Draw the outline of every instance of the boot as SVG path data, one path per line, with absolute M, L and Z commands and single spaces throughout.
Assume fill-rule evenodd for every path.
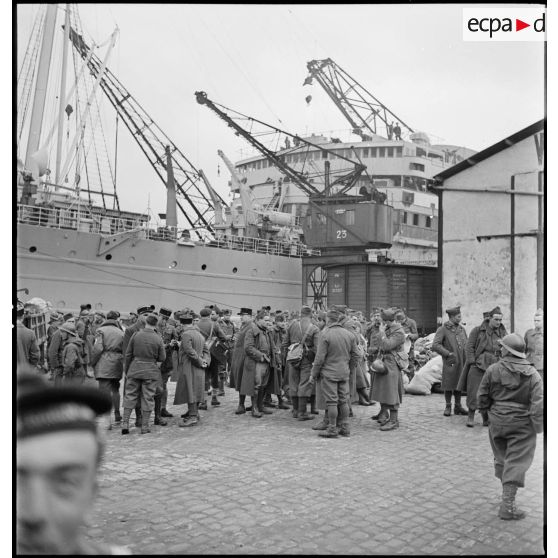
M 183 414 L 179 416 L 183 419 L 189 418 L 188 417 L 190 416 L 189 411 L 187 411 Z
M 172 418 L 174 415 L 169 412 L 168 411 L 166 408 L 162 408 L 161 411 L 160 416 L 163 417 L 168 418 Z
M 371 403 L 366 393 L 366 387 L 365 389 L 364 387 L 357 390 L 359 400 L 357 404 L 365 406 L 369 406 L 372 404 Z
M 296 396 L 291 396 L 292 404 L 293 405 L 292 414 L 293 418 L 298 418 L 298 399 L 300 399 Z
M 350 432 L 349 428 L 345 427 L 340 427 L 338 430 L 338 434 L 343 437 L 350 437 Z
M 142 413 L 141 408 L 137 407 L 135 409 L 135 426 L 137 427 L 141 427 L 142 423 Z
M 219 388 L 218 395 L 221 396 L 225 396 L 224 385 L 225 380 L 223 379 L 225 378 L 221 377 L 219 379 Z
M 468 409 L 468 418 L 466 422 L 466 426 L 471 428 L 474 427 L 474 420 L 475 410 Z
M 271 396 L 271 394 L 267 392 L 265 392 L 263 400 L 263 406 L 266 407 L 275 408 L 276 406 L 273 402 Z
M 456 402 L 454 406 L 454 415 L 468 415 L 468 410 L 462 407 L 461 404 Z
M 319 423 L 312 426 L 312 429 L 315 430 L 319 431 L 323 431 L 327 430 L 329 423 L 329 422 L 325 416 L 324 419 L 320 422 Z
M 289 409 L 289 407 L 284 401 L 282 396 L 280 395 L 278 395 L 278 406 L 277 404 L 278 409 Z
M 179 427 L 190 427 L 195 425 L 199 423 L 199 419 L 198 415 L 194 415 L 188 417 L 178 424 Z
M 378 422 L 380 426 L 381 427 L 387 424 L 390 420 L 390 415 L 388 411 L 386 410 L 383 415 L 378 420 Z
M 203 402 L 199 404 L 198 408 L 201 410 L 207 410 L 207 404 L 205 398 Z
M 266 408 L 264 402 L 266 394 L 262 388 L 260 388 L 258 392 L 258 396 L 257 401 L 258 411 L 262 414 L 273 414 L 271 413 L 273 412 Z
M 261 418 L 263 414 L 259 411 L 258 406 L 259 391 L 260 390 L 256 389 L 254 395 L 253 397 L 252 395 L 252 409 L 251 413 L 254 418 Z
M 168 424 L 167 421 L 161 418 L 161 400 L 160 396 L 156 396 L 158 397 L 155 397 L 154 414 L 154 424 L 156 425 L 165 426 Z
M 129 434 L 129 421 L 131 414 L 131 409 L 124 408 L 123 414 L 123 418 L 121 426 L 121 431 L 122 435 Z
M 211 404 L 213 406 L 220 406 L 221 403 L 218 401 L 217 397 L 218 396 L 214 394 L 212 397 Z
M 143 411 L 142 413 L 142 417 L 141 434 L 150 433 L 151 431 L 149 427 L 149 423 L 150 419 L 151 411 Z
M 488 411 L 483 411 L 480 411 L 483 421 L 483 426 L 489 426 L 489 422 Z
M 319 415 L 319 411 L 315 409 L 315 395 L 311 395 L 310 398 L 310 406 L 311 408 L 310 413 L 312 414 Z
M 320 438 L 321 437 L 328 438 L 337 438 L 338 436 L 338 431 L 337 427 L 332 425 L 328 425 L 327 429 L 324 431 L 319 433 Z
M 118 409 L 116 409 L 114 410 L 115 422 L 118 423 L 122 421 L 122 417 Z
M 387 421 L 383 424 L 381 425 L 380 430 L 383 431 L 388 431 L 396 429 L 399 427 L 398 416 L 398 410 L 394 409 L 390 410 L 390 416 L 389 421 Z
M 443 416 L 449 417 L 451 414 L 451 404 L 446 404 L 445 409 L 443 413 Z
M 516 492 L 518 487 L 514 484 L 510 483 L 504 483 L 503 485 L 502 502 L 500 506 L 498 514 L 501 519 L 506 520 L 520 520 L 524 518 L 527 513 L 516 508 L 515 501 Z
M 299 396 L 298 399 L 298 415 L 297 419 L 300 421 L 312 420 L 314 417 L 308 414 L 306 409 L 307 405 L 307 397 Z
M 235 414 L 240 415 L 240 414 L 244 414 L 246 413 L 246 409 L 244 406 L 244 405 L 239 404 L 235 412 Z

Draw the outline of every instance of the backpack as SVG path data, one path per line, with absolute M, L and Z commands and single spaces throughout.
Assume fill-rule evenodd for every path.
M 286 361 L 295 366 L 299 365 L 305 352 L 306 348 L 305 342 L 308 331 L 312 325 L 311 323 L 306 330 L 306 333 L 302 335 L 302 329 L 299 321 L 299 326 L 301 330 L 302 340 L 298 343 L 294 343 L 289 346 L 286 358 Z

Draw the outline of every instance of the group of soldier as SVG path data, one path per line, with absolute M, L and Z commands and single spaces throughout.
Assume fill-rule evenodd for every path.
M 107 427 L 120 422 L 122 434 L 129 434 L 132 411 L 142 434 L 150 432 L 150 417 L 154 410 L 154 424 L 164 426 L 172 415 L 167 409 L 167 382 L 172 374 L 177 382 L 173 405 L 187 405 L 187 411 L 181 415 L 178 427 L 193 427 L 201 421 L 199 411 L 208 409 L 206 394 L 211 396 L 210 407 L 219 407 L 226 382 L 238 392 L 237 416 L 248 412 L 256 419 L 272 413 L 271 408 L 291 409 L 293 419 L 306 422 L 323 410 L 322 420 L 311 428 L 324 438 L 349 437 L 353 404 L 381 406 L 371 418 L 379 423 L 381 432 L 399 428 L 398 411 L 403 399 L 403 372 L 412 373 L 412 346 L 418 335 L 416 323 L 399 308 L 373 309 L 368 322 L 361 312 L 335 305 L 326 312 L 303 306 L 296 316 L 264 307 L 256 311 L 242 307 L 238 313 L 240 325 L 236 325 L 230 310 L 221 310 L 215 305 L 202 308 L 198 314 L 190 310 L 179 311 L 142 305 L 124 328 L 118 312 L 93 313 L 88 305 L 82 305 L 79 316 L 64 315 L 59 325 L 54 318 L 48 333 L 48 362 L 55 385 L 83 383 L 92 368 L 99 387 L 113 401 Z M 442 384 L 446 405 L 443 416 L 451 416 L 453 395 L 455 415 L 468 415 L 466 426 L 474 427 L 474 415 L 478 409 L 488 430 L 495 463 L 495 473 L 504 486 L 500 518 L 519 519 L 523 516 L 515 507 L 515 491 L 524 484 L 525 474 L 533 459 L 537 434 L 543 431 L 543 311 L 536 311 L 534 328 L 523 336 L 507 333 L 499 306 L 484 314 L 482 324 L 472 329 L 468 337 L 462 325 L 460 307 L 446 309 L 448 320 L 437 329 L 431 348 L 443 358 Z M 33 364 L 37 352 L 31 337 L 22 325 L 18 307 L 18 362 Z M 124 377 L 123 411 L 120 415 L 120 382 Z M 461 393 L 467 393 L 467 410 L 461 404 Z

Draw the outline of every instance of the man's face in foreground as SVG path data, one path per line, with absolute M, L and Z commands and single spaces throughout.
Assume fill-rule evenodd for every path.
M 32 436 L 17 441 L 17 493 L 16 504 L 18 553 L 31 554 L 72 554 L 75 550 L 80 528 L 85 523 L 85 515 L 92 506 L 96 491 L 98 443 L 92 432 L 75 430 L 54 432 Z

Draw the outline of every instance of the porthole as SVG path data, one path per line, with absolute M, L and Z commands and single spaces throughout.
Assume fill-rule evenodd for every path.
M 105 246 L 106 244 L 108 246 L 110 243 L 109 239 L 108 241 L 107 239 L 105 242 Z
M 108 261 L 112 259 L 112 255 L 111 254 L 107 254 L 105 257 L 106 260 Z
M 29 249 L 30 252 L 32 253 L 36 252 L 37 249 L 36 246 L 31 246 Z
M 169 266 L 170 269 L 173 269 L 177 267 L 177 261 L 172 261 Z
M 234 267 L 232 270 L 232 272 L 236 274 L 238 270 L 237 267 Z
M 201 268 L 202 270 L 206 270 L 207 266 L 206 264 L 202 264 Z
M 131 264 L 133 264 L 135 261 L 135 257 L 131 256 L 128 258 L 128 262 Z

